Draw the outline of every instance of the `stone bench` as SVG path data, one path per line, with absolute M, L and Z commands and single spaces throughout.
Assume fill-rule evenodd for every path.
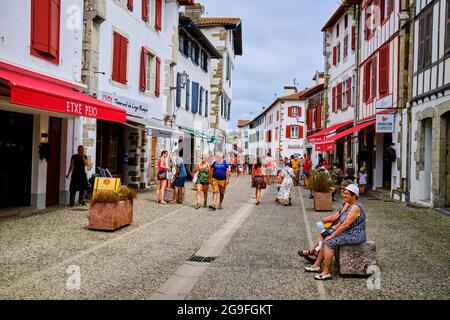
M 336 252 L 335 256 L 338 269 L 341 275 L 354 276 L 364 276 L 371 275 L 372 271 L 367 269 L 370 267 L 368 266 L 377 265 L 376 256 L 376 245 L 374 241 L 368 241 L 358 245 L 347 245 L 339 246 Z

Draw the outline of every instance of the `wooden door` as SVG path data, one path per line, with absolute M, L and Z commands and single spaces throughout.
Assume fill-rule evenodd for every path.
M 448 115 L 447 118 L 447 135 L 446 156 L 446 201 L 445 205 L 446 207 L 450 207 L 450 138 L 449 140 L 450 134 L 450 115 Z
M 157 142 L 157 137 L 152 137 L 151 151 L 151 155 L 150 174 L 150 181 L 154 182 L 156 179 L 156 168 L 157 156 L 156 152 Z
M 46 207 L 58 205 L 59 201 L 60 181 L 60 175 L 61 143 L 61 132 L 62 120 L 59 118 L 49 117 L 49 130 L 50 158 L 47 163 L 47 175 L 46 198 Z

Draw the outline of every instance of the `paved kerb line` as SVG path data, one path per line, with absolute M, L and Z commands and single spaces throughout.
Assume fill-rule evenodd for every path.
M 311 232 L 308 218 L 306 212 L 302 194 L 300 185 L 298 188 L 300 196 L 302 211 L 304 219 L 308 240 L 310 244 L 314 243 Z M 327 300 L 326 292 L 324 287 L 323 282 L 315 280 L 318 289 L 319 297 L 320 300 Z

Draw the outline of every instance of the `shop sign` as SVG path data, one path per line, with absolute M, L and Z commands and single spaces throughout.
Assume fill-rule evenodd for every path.
M 149 113 L 150 106 L 142 102 L 137 101 L 129 98 L 116 95 L 105 92 L 101 92 L 101 100 L 126 110 L 127 114 L 132 115 L 139 117 L 146 118 L 148 117 Z
M 97 177 L 96 179 L 95 177 L 94 188 L 94 196 L 97 191 L 113 191 L 120 187 L 121 183 L 121 182 L 120 178 L 101 178 Z
M 387 114 L 383 115 L 376 115 L 376 133 L 394 133 L 394 128 L 395 114 Z
M 388 109 L 392 107 L 393 103 L 393 98 L 392 94 L 390 95 L 385 97 L 379 100 L 377 100 L 376 105 L 376 109 Z
M 315 147 L 315 151 L 319 152 L 323 152 L 334 151 L 335 145 L 334 143 L 327 143 L 325 144 L 316 144 Z
M 288 148 L 291 149 L 303 149 L 303 146 L 301 145 L 288 145 Z

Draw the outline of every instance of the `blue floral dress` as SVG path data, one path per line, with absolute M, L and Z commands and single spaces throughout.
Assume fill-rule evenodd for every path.
M 326 244 L 329 248 L 334 249 L 338 246 L 345 245 L 354 245 L 362 243 L 366 241 L 366 231 L 365 220 L 366 216 L 364 206 L 358 200 L 354 205 L 358 206 L 361 212 L 360 215 L 354 223 L 347 230 L 335 237 L 330 240 L 326 241 Z M 340 222 L 344 223 L 350 211 L 351 207 L 349 207 L 340 218 Z

